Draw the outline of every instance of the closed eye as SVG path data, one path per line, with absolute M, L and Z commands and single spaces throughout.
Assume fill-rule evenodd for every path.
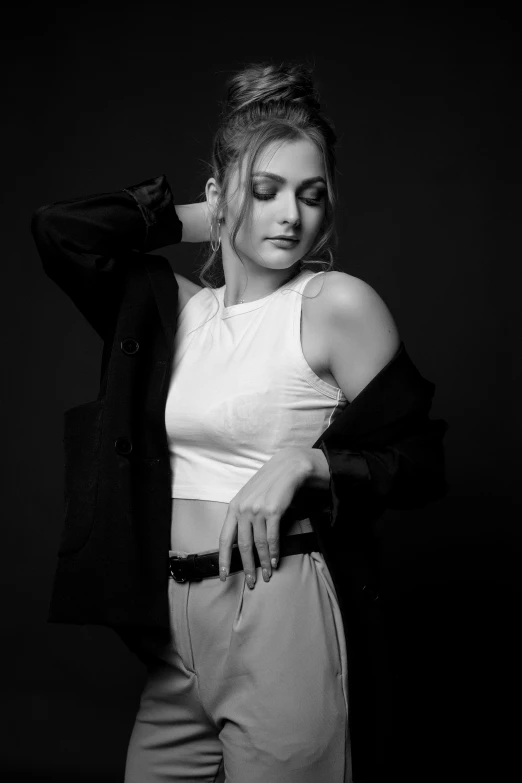
M 299 199 L 309 206 L 317 206 L 321 203 L 325 196 L 322 193 L 318 198 L 314 199 L 302 197 Z M 253 194 L 256 199 L 266 201 L 274 198 L 276 194 L 266 194 L 260 193 L 254 190 Z

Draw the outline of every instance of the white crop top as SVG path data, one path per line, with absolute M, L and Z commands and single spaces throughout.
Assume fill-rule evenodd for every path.
M 291 446 L 311 447 L 348 402 L 342 391 L 318 377 L 305 360 L 301 345 L 301 318 L 302 292 L 308 281 L 318 273 L 303 269 L 298 275 L 271 294 L 252 302 L 224 307 L 225 286 L 211 290 L 204 288 L 193 295 L 181 312 L 178 320 L 171 380 L 166 404 L 165 419 L 172 469 L 172 497 L 230 502 L 250 478 L 280 449 Z

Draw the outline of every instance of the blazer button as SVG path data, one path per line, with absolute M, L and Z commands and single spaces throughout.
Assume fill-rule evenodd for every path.
M 132 443 L 129 438 L 123 437 L 118 437 L 115 442 L 115 448 L 117 452 L 123 455 L 129 454 L 132 450 Z
M 139 348 L 139 343 L 135 339 L 131 337 L 127 337 L 121 341 L 121 350 L 128 355 L 132 355 L 138 352 Z
M 375 602 L 379 600 L 379 595 L 375 589 L 368 585 L 362 585 L 361 592 L 365 600 Z

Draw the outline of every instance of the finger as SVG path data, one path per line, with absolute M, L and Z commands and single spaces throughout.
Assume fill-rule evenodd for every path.
M 254 542 L 251 520 L 245 521 L 245 515 L 238 520 L 238 546 L 248 587 L 253 590 L 256 580 L 256 569 L 253 550 Z
M 270 553 L 267 538 L 267 532 L 266 521 L 264 517 L 257 516 L 254 520 L 253 525 L 253 531 L 254 543 L 258 553 L 262 571 L 263 578 L 265 582 L 269 581 L 271 576 L 272 570 L 270 562 Z
M 219 538 L 219 553 L 218 557 L 219 565 L 219 573 L 221 581 L 225 581 L 230 572 L 230 565 L 232 549 L 237 529 L 237 516 L 234 508 L 229 505 L 223 526 Z
M 268 515 L 266 520 L 267 542 L 271 567 L 276 570 L 280 557 L 280 525 L 281 515 L 275 513 L 271 515 Z

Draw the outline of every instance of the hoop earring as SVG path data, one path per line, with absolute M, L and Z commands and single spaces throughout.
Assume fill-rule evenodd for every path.
M 219 235 L 217 244 L 216 246 L 213 240 L 212 231 L 213 223 L 211 223 L 210 228 L 210 244 L 211 248 L 214 253 L 217 253 L 220 247 L 221 241 L 221 236 Z M 218 221 L 218 226 L 219 224 L 222 221 Z

